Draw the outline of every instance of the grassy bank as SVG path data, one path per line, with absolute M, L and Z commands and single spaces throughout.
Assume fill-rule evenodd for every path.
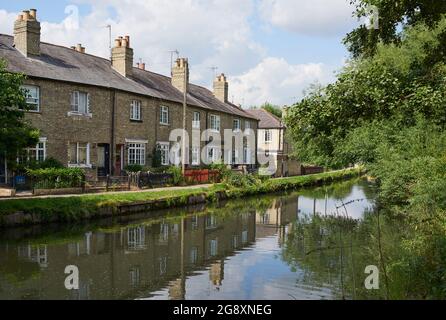
M 25 199 L 19 199 L 0 201 L 0 226 L 56 222 L 77 221 L 99 217 L 104 217 L 122 214 L 122 208 L 129 207 L 140 207 L 146 210 L 183 206 L 191 203 L 192 197 L 200 197 L 199 202 L 214 202 L 224 198 L 232 198 L 297 189 L 303 187 L 325 184 L 345 179 L 356 177 L 362 172 L 358 169 L 345 170 L 314 175 L 266 180 L 259 184 L 248 188 L 228 188 L 222 184 L 218 184 L 211 187 L 194 189 L 153 191 L 133 193 L 95 195 L 89 195 L 74 197 L 64 197 Z

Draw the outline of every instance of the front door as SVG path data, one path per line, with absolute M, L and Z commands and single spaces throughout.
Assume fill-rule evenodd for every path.
M 105 177 L 110 174 L 110 148 L 108 144 L 99 144 L 97 149 L 98 155 L 98 160 L 97 164 L 98 170 L 98 176 L 101 177 Z

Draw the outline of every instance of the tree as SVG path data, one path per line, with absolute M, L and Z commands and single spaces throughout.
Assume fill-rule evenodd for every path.
M 368 57 L 373 56 L 376 52 L 377 47 L 380 42 L 387 44 L 398 44 L 401 40 L 401 35 L 399 26 L 413 26 L 422 22 L 430 28 L 434 28 L 436 24 L 446 12 L 446 1 L 432 0 L 349 0 L 352 4 L 356 5 L 356 10 L 355 15 L 359 18 L 363 18 L 367 16 L 372 5 L 378 9 L 379 17 L 379 28 L 375 29 L 362 25 L 347 35 L 344 42 L 354 58 L 362 57 Z
M 25 93 L 21 86 L 23 84 L 24 76 L 20 74 L 14 74 L 6 71 L 6 62 L 0 59 L 0 152 L 2 155 L 6 154 L 9 164 L 14 165 L 18 154 L 25 148 L 35 146 L 38 142 L 39 132 L 28 124 L 25 119 L 25 112 L 29 108 L 26 102 Z
M 348 145 L 345 140 L 353 130 L 372 122 L 391 119 L 394 127 L 401 128 L 415 125 L 417 117 L 421 115 L 434 124 L 446 128 L 446 80 L 446 66 L 442 55 L 446 30 L 446 17 L 438 22 L 433 29 L 424 23 L 405 28 L 400 45 L 388 44 L 379 44 L 375 55 L 370 58 L 359 58 L 354 60 L 339 73 L 337 81 L 323 88 L 318 88 L 305 97 L 302 101 L 289 109 L 286 120 L 287 126 L 295 142 L 295 147 L 301 160 L 331 167 L 340 167 L 351 164 L 358 156 L 338 149 Z

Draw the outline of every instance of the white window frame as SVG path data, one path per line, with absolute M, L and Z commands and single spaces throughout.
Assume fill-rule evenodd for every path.
M 165 106 L 161 106 L 160 109 L 160 124 L 163 125 L 169 125 L 169 107 Z
M 241 131 L 241 120 L 239 119 L 234 119 L 233 122 L 233 129 L 236 133 L 237 132 Z
M 70 163 L 69 162 L 68 167 L 73 168 L 90 168 L 92 167 L 90 159 L 90 143 L 75 142 L 71 142 L 69 143 L 69 147 L 71 150 L 71 145 L 74 144 L 76 144 L 76 162 L 78 163 Z M 79 150 L 82 148 L 79 146 L 87 144 L 86 145 L 86 164 L 80 164 L 79 161 Z
M 73 91 L 71 94 L 70 99 L 71 111 L 67 114 L 70 116 L 83 116 L 92 117 L 92 115 L 90 111 L 90 95 L 88 92 L 80 91 Z M 82 106 L 82 110 L 80 107 L 81 95 L 86 97 L 85 98 L 85 106 Z
M 142 117 L 140 116 L 142 115 L 141 110 L 141 101 L 137 100 L 132 100 L 130 108 L 130 120 L 135 121 L 141 121 Z
M 221 149 L 217 147 L 207 147 L 207 156 L 208 162 L 215 163 L 219 161 L 221 161 Z M 212 156 L 210 156 L 210 152 L 212 151 Z
M 40 112 L 40 87 L 32 85 L 25 85 L 21 86 L 21 88 L 26 91 L 25 94 L 26 102 L 28 106 L 35 106 L 35 108 L 27 110 L 29 112 L 36 112 L 36 113 Z M 35 89 L 36 96 L 34 96 L 30 93 L 34 91 Z
M 159 147 L 160 145 L 161 159 L 161 165 L 166 166 L 168 166 L 170 162 L 170 143 L 168 142 L 158 142 Z
M 127 143 L 127 155 L 128 153 L 127 161 L 128 165 L 139 165 L 144 166 L 146 163 L 146 145 L 145 141 L 130 141 L 128 142 Z
M 192 125 L 193 129 L 200 129 L 201 127 L 201 113 L 195 111 L 193 114 L 193 120 Z
M 26 155 L 26 161 L 29 162 L 30 160 L 34 160 L 38 162 L 42 162 L 46 160 L 47 156 L 46 146 L 47 140 L 47 138 L 40 138 L 38 143 L 37 143 L 35 147 L 25 149 Z M 39 151 L 43 151 L 43 159 L 39 159 Z M 31 152 L 35 150 L 35 156 L 31 158 Z M 19 157 L 17 160 L 18 163 L 20 163 L 20 160 L 24 158 Z
M 200 159 L 201 151 L 200 147 L 193 147 L 192 150 L 192 165 L 195 166 L 201 165 L 200 164 Z
M 245 120 L 245 130 L 251 129 L 251 122 L 247 120 Z
M 268 144 L 272 143 L 272 131 L 270 130 L 265 130 L 264 133 L 264 141 L 267 145 Z
M 221 124 L 221 120 L 220 116 L 216 115 L 210 115 L 210 129 L 215 132 L 220 132 Z

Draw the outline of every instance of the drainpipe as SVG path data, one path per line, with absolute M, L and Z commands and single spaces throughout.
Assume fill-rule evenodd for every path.
M 111 132 L 111 144 L 109 152 L 110 152 L 109 160 L 109 164 L 112 176 L 116 175 L 115 174 L 115 166 L 114 168 L 115 160 L 114 162 L 115 154 L 115 124 L 116 104 L 116 100 L 117 102 L 116 96 L 116 92 L 114 89 L 112 92 L 112 111 Z

